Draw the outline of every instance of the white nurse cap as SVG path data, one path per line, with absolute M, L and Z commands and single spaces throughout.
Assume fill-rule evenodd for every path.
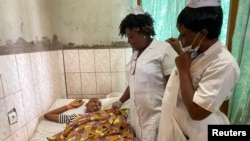
M 144 10 L 140 7 L 142 6 L 137 5 L 137 6 L 134 7 L 136 8 L 133 8 L 132 14 L 136 15 L 141 14 L 145 14 Z
M 188 4 L 187 3 L 187 7 L 196 8 L 202 7 L 213 6 L 220 6 L 221 2 L 220 0 L 190 0 Z

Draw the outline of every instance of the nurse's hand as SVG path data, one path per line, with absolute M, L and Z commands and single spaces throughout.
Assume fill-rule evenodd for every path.
M 117 101 L 112 104 L 112 108 L 114 109 L 118 109 L 122 107 L 121 106 L 124 104 L 119 100 Z
M 181 47 L 180 41 L 176 38 L 170 38 L 165 41 L 168 42 L 177 53 L 179 55 L 183 53 L 183 51 Z
M 179 73 L 190 73 L 190 69 L 192 61 L 191 54 L 192 53 L 186 52 L 184 53 L 183 53 L 176 57 L 175 61 L 176 65 L 176 66 L 178 69 Z

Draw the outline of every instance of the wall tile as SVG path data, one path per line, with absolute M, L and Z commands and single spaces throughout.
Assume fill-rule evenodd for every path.
M 106 94 L 78 94 L 80 95 L 69 94 L 68 97 L 70 99 L 77 99 L 78 98 L 83 99 L 98 98 L 105 98 L 106 96 Z
M 43 68 L 42 67 L 42 63 L 41 56 L 39 52 L 35 53 L 31 53 L 30 56 L 31 64 L 33 80 L 33 84 L 36 84 L 43 80 L 44 76 L 44 73 L 42 72 Z
M 113 72 L 115 73 L 111 73 L 112 83 L 112 92 L 124 92 L 127 86 L 126 83 L 126 79 L 125 72 Z
M 87 94 L 95 94 L 97 93 L 96 78 L 96 74 L 94 73 L 81 73 L 81 78 L 82 88 L 82 92 L 84 95 Z
M 42 68 L 41 66 L 43 76 L 45 77 L 41 78 L 42 82 L 44 80 L 50 79 L 52 76 L 53 72 L 50 58 L 50 52 L 42 52 L 40 53 L 41 57 L 41 64 Z
M 7 109 L 5 101 L 2 97 L 0 100 L 0 121 L 1 125 L 0 132 L 0 140 L 3 140 L 9 136 L 10 136 L 11 132 L 8 120 L 7 111 Z
M 61 75 L 56 75 L 58 76 L 54 77 L 53 82 L 54 88 L 53 86 L 54 94 L 56 99 L 66 97 L 66 87 L 65 78 L 64 74 L 59 74 Z
M 79 61 L 79 59 L 78 50 L 65 50 L 63 51 L 64 55 L 65 69 L 66 72 L 80 72 Z
M 124 71 L 125 69 L 125 49 L 110 49 L 110 58 L 111 68 L 111 72 L 113 72 Z
M 26 117 L 25 115 L 26 109 L 24 109 L 22 96 L 21 93 L 22 92 L 17 92 L 17 93 L 9 95 L 10 96 L 5 97 L 6 104 L 7 110 L 8 113 L 12 108 L 15 108 L 17 113 L 17 119 L 18 119 L 17 123 L 16 123 L 12 125 L 10 125 L 11 129 L 11 133 L 14 133 L 15 132 L 26 123 Z
M 12 140 L 11 140 L 11 136 L 10 136 L 5 139 L 3 140 L 6 141 L 14 141 Z
M 0 76 L 0 99 L 4 97 L 4 93 L 3 89 L 2 80 L 1 73 Z
M 19 77 L 21 88 L 24 89 L 24 88 L 32 86 L 32 73 L 31 66 L 30 55 L 28 54 L 18 54 L 17 56 L 16 54 L 17 65 Z
M 44 88 L 44 92 L 43 99 L 44 97 L 46 98 L 42 101 L 44 102 L 43 105 L 43 106 L 47 107 L 46 108 L 50 106 L 53 101 L 54 101 L 56 97 L 54 92 L 54 88 L 53 81 L 52 79 L 49 79 L 43 82 L 44 84 L 43 83 L 45 90 Z
M 23 104 L 25 113 L 26 121 L 30 121 L 37 116 L 38 112 L 37 114 L 36 103 L 37 105 L 36 99 L 36 95 L 34 93 L 34 88 L 32 87 L 28 88 L 26 88 L 22 90 L 21 95 L 22 93 Z M 29 111 L 26 111 L 27 110 Z
M 50 61 L 52 76 L 53 77 L 57 74 L 61 73 L 61 70 L 63 66 L 62 65 L 64 64 L 61 64 L 61 59 L 63 58 L 59 58 L 63 56 L 58 55 L 63 52 L 55 51 L 50 51 Z
M 5 96 L 6 96 L 12 93 L 16 92 L 20 90 L 19 78 L 18 75 L 16 62 L 15 55 L 9 55 L 5 56 L 0 56 L 0 72 L 2 79 L 3 87 Z
M 81 78 L 80 73 L 66 73 L 67 90 L 67 93 L 70 94 L 82 94 L 81 83 Z
M 66 85 L 65 74 L 64 73 L 60 75 L 58 80 L 60 83 L 61 90 L 60 88 L 61 94 L 60 92 L 61 96 L 62 97 L 66 97 L 66 93 L 67 95 L 66 90 Z
M 111 92 L 111 77 L 110 73 L 96 73 L 97 85 L 97 94 L 106 94 Z
M 58 68 L 59 72 L 58 73 L 60 74 L 65 72 L 64 68 L 65 66 L 64 67 L 64 62 L 63 51 L 61 50 L 59 51 L 57 51 L 58 56 L 58 60 L 59 70 Z
M 31 120 L 31 121 L 27 123 L 27 128 L 28 138 L 30 139 L 33 135 L 36 130 L 36 125 L 37 125 L 39 121 L 37 117 Z
M 110 60 L 109 49 L 97 49 L 93 52 L 95 52 L 95 67 L 96 72 L 110 72 Z
M 47 111 L 53 101 L 59 98 L 88 98 L 97 97 L 102 98 L 106 97 L 106 94 L 113 92 L 122 92 L 126 89 L 125 68 L 125 62 L 130 59 L 132 53 L 130 48 L 127 49 L 124 48 L 120 49 L 93 49 L 79 50 L 79 59 L 78 56 L 78 50 L 64 50 L 64 56 L 61 51 L 55 51 L 25 54 L 19 54 L 11 56 L 0 56 L 0 78 L 3 77 L 7 78 L 14 74 L 14 79 L 9 80 L 10 84 L 3 80 L 2 86 L 15 86 L 14 82 L 21 82 L 21 86 L 15 90 L 7 91 L 9 94 L 4 94 L 6 88 L 2 87 L 2 93 L 0 88 L 0 102 L 1 116 L 14 107 L 17 109 L 18 119 L 18 123 L 10 126 L 8 123 L 7 115 L 0 118 L 1 122 L 5 124 L 7 131 L 0 130 L 0 137 L 4 138 L 4 141 L 21 139 L 26 140 L 32 136 L 35 130 L 35 128 L 40 118 L 43 118 L 43 113 Z M 63 58 L 67 58 L 68 69 L 69 73 L 64 74 L 64 65 Z M 66 96 L 66 87 L 65 82 L 67 79 L 67 86 L 68 96 Z M 3 106 L 6 112 L 2 112 Z M 35 107 L 31 111 L 29 107 Z M 7 61 L 12 63 L 2 63 Z M 3 102 L 6 106 L 1 105 Z M 25 111 L 29 108 L 29 112 Z M 1 78 L 0 80 L 0 87 L 1 85 Z M 22 132 L 26 134 L 19 134 Z M 65 62 L 65 68 L 67 66 Z M 6 67 L 2 67 L 3 64 Z
M 85 96 L 84 98 L 82 94 L 68 94 L 68 97 L 66 98 L 73 99 L 80 99 L 85 98 Z
M 38 113 L 41 113 L 46 111 L 47 109 L 46 105 L 45 107 L 44 104 L 45 103 L 47 98 L 43 95 L 45 95 L 45 88 L 44 83 L 37 83 L 39 84 L 35 84 L 34 87 L 34 92 L 36 99 L 36 106 L 35 106 L 37 110 Z
M 26 126 L 23 127 L 18 130 L 18 131 L 11 135 L 11 140 L 14 141 L 28 141 L 28 135 Z
M 95 72 L 95 59 L 94 50 L 90 49 L 86 49 L 88 50 L 79 50 L 80 67 L 81 72 Z

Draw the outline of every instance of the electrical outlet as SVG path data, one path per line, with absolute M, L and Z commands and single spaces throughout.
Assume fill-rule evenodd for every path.
M 16 109 L 14 108 L 8 112 L 8 116 L 9 124 L 11 125 L 15 123 L 17 123 L 17 116 Z

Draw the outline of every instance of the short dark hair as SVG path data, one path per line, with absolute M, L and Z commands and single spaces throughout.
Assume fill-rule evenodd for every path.
M 148 13 L 144 13 L 146 14 L 140 14 L 136 15 L 132 14 L 128 14 L 121 22 L 119 27 L 120 31 L 119 35 L 122 37 L 125 36 L 125 29 L 128 28 L 131 30 L 134 30 L 140 33 L 150 36 L 154 36 L 155 34 L 154 28 L 153 25 L 154 21 L 150 14 Z
M 223 19 L 223 12 L 221 6 L 214 6 L 212 7 L 206 7 L 194 8 L 186 7 L 182 10 L 177 19 L 177 26 L 182 25 L 184 25 L 186 28 L 191 30 L 195 32 L 199 32 L 202 29 L 207 29 L 208 31 L 207 38 L 209 39 L 213 39 L 218 38 L 221 32 L 221 30 Z

